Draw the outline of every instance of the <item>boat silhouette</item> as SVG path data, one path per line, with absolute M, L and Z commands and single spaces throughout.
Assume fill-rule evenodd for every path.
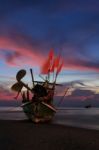
M 61 72 L 62 64 L 63 63 L 59 63 L 58 59 L 60 58 L 58 57 L 54 59 L 52 64 L 50 64 L 50 61 L 52 61 L 52 53 L 50 53 L 48 58 L 49 62 L 50 70 L 48 66 L 48 60 L 45 64 L 45 67 L 47 63 L 47 69 L 45 70 L 43 68 L 43 72 L 46 71 L 47 70 L 46 74 L 46 78 L 44 78 L 41 76 L 43 79 L 43 81 L 35 81 L 34 78 L 33 70 L 31 69 L 30 68 L 30 72 L 32 80 L 33 87 L 31 88 L 25 83 L 22 80 L 22 79 L 26 74 L 26 70 L 22 69 L 17 72 L 16 77 L 17 82 L 11 87 L 11 89 L 17 92 L 17 96 L 15 98 L 17 99 L 20 93 L 22 98 L 22 103 L 21 107 L 22 107 L 24 112 L 28 118 L 29 119 L 34 122 L 38 123 L 39 122 L 51 121 L 53 118 L 56 112 L 56 109 L 53 103 L 54 99 L 53 99 L 55 92 L 55 87 L 57 86 L 61 86 L 61 85 L 56 83 L 57 75 L 58 77 L 60 70 Z M 54 82 L 50 82 L 50 72 L 53 72 L 53 74 L 55 77 L 53 81 Z M 24 92 L 22 89 L 24 86 L 26 89 Z M 30 93 L 32 94 L 32 98 L 30 98 Z M 54 70 L 56 66 L 56 73 Z M 53 70 L 52 71 L 52 66 L 53 68 Z M 53 66 L 54 65 L 54 68 Z

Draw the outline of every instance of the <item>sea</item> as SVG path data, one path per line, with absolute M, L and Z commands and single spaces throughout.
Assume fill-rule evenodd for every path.
M 75 108 L 71 107 L 73 108 L 67 107 L 69 108 L 65 107 L 58 107 L 55 115 L 52 121 L 52 124 L 57 124 L 67 126 L 78 127 L 82 128 L 95 130 L 99 130 L 99 108 L 93 108 L 95 107 L 89 108 Z M 0 120 L 17 120 L 15 121 L 22 120 L 28 120 L 28 119 L 24 113 L 21 107 L 0 107 Z

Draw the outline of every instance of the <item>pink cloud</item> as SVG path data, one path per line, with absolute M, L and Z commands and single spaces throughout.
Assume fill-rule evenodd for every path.
M 96 63 L 95 63 L 92 61 L 86 60 L 88 59 L 84 60 L 80 58 L 75 57 L 75 55 L 70 58 L 68 56 L 65 61 L 64 68 L 65 69 L 75 70 L 86 71 L 92 71 L 99 72 L 99 66 L 98 68 L 99 64 L 98 62 Z
M 5 84 L 4 85 L 0 85 L 0 98 L 1 102 L 3 100 L 13 100 L 14 98 L 15 93 L 12 92 L 8 89 L 7 88 Z
M 21 45 L 15 42 L 14 40 L 7 37 L 0 37 L 0 49 L 6 52 L 10 52 L 10 54 L 5 56 L 4 53 L 1 53 L 0 57 L 4 59 L 5 59 L 5 60 L 7 64 L 12 66 L 19 65 L 27 64 L 32 65 L 41 64 L 41 63 L 43 60 L 43 58 L 41 54 L 36 52 L 38 51 L 35 49 L 30 45 Z
M 15 34 L 14 36 L 10 37 L 3 37 L 5 36 L 0 37 L 0 47 L 1 51 L 0 56 L 1 59 L 4 59 L 7 64 L 7 65 L 14 66 L 20 66 L 24 65 L 39 66 L 44 63 L 45 57 L 44 52 L 39 50 L 41 49 L 39 47 L 35 46 L 35 41 L 34 44 L 30 37 L 26 36 L 27 35 Z M 77 51 L 74 47 L 74 49 L 68 49 L 68 47 L 67 47 L 66 53 L 64 55 L 64 65 L 63 69 L 77 70 L 86 71 L 94 71 L 99 72 L 98 62 L 96 65 L 91 59 L 91 61 L 87 59 L 83 59 L 78 56 L 78 58 L 76 55 L 78 51 L 78 48 Z M 37 43 L 36 44 L 37 46 Z

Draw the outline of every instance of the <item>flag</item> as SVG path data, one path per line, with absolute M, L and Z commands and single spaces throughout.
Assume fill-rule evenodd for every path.
M 63 66 L 63 60 L 59 66 L 58 66 L 56 74 L 57 76 L 58 74 L 61 70 Z
M 52 48 L 49 53 L 49 59 L 52 60 L 54 55 L 54 50 Z
M 53 61 L 52 67 L 51 65 L 50 70 L 50 72 L 54 72 L 55 65 Z
M 44 74 L 48 74 L 50 66 L 50 60 L 49 57 L 43 65 L 41 69 L 41 73 Z
M 58 56 L 55 58 L 54 67 L 58 68 L 60 61 L 60 56 Z
M 50 69 L 50 72 L 54 72 L 54 69 L 57 68 L 58 68 L 60 60 L 60 56 L 58 56 L 54 58 L 52 65 Z
M 52 60 L 54 56 L 54 52 L 52 48 L 50 51 L 47 59 L 43 65 L 41 69 L 41 73 L 44 74 L 48 74 L 50 71 Z

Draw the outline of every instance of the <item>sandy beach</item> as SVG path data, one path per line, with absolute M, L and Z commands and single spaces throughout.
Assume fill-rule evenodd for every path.
M 93 130 L 84 129 L 71 127 L 64 126 L 60 125 L 46 124 L 33 124 L 32 122 L 26 121 L 12 121 L 0 120 L 0 150 L 98 150 L 99 148 L 99 131 Z

